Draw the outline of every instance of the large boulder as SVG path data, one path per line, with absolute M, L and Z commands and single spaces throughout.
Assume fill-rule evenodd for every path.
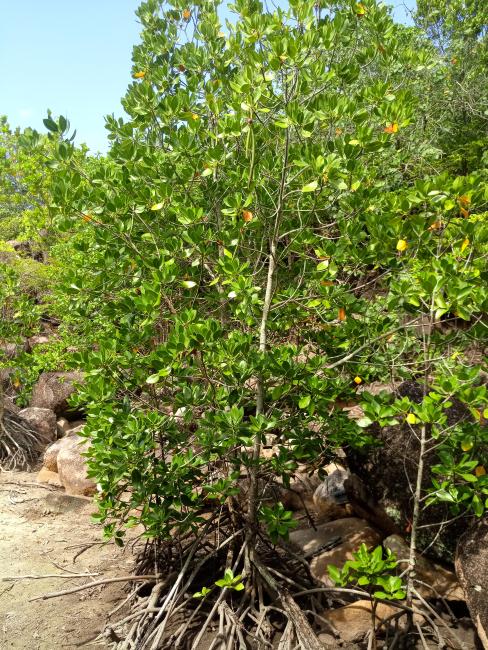
M 58 472 L 58 466 L 57 464 L 59 451 L 67 447 L 71 449 L 72 443 L 68 441 L 68 437 L 76 437 L 80 438 L 79 434 L 83 431 L 84 424 L 83 424 L 75 428 L 70 429 L 64 436 L 48 446 L 44 451 L 43 462 L 43 467 L 53 472 Z
M 344 642 L 361 642 L 370 631 L 372 627 L 372 605 L 370 600 L 360 600 L 337 609 L 326 610 L 322 614 L 322 618 L 328 622 Z M 378 603 L 375 612 L 375 620 L 376 634 L 384 633 L 385 629 L 381 626 L 382 621 L 396 614 L 399 610 L 393 606 L 381 603 Z
M 468 529 L 460 539 L 458 544 L 455 565 L 457 575 L 462 586 L 472 619 L 476 626 L 478 634 L 484 648 L 488 650 L 488 519 L 486 518 L 476 523 Z
M 40 438 L 40 442 L 47 444 L 56 439 L 57 428 L 56 417 L 55 413 L 50 409 L 34 407 L 29 407 L 20 411 L 18 415 L 29 423 L 33 429 L 39 433 Z
M 69 398 L 75 393 L 75 385 L 83 382 L 83 373 L 74 371 L 70 372 L 46 372 L 41 374 L 33 389 L 30 407 L 46 408 L 55 412 L 59 416 L 67 415 L 72 419 L 80 416 L 79 411 L 70 407 L 68 403 Z
M 436 563 L 429 560 L 420 554 L 416 554 L 415 561 L 415 573 L 414 578 L 418 581 L 415 585 L 416 590 L 424 597 L 429 598 L 435 598 L 439 596 L 449 600 L 464 600 L 464 594 L 454 572 Z M 391 535 L 385 539 L 383 543 L 384 547 L 394 552 L 399 561 L 398 565 L 401 571 L 405 570 L 408 566 L 408 559 L 410 551 L 409 546 L 399 535 Z
M 346 561 L 353 559 L 353 552 L 356 552 L 363 543 L 369 548 L 377 546 L 381 541 L 381 535 L 376 531 L 364 520 L 354 517 L 349 517 L 325 523 L 313 528 L 295 530 L 290 533 L 290 541 L 294 547 L 298 549 L 304 557 L 310 561 L 310 569 L 313 576 L 322 583 L 331 586 L 332 584 L 328 575 L 327 565 L 331 564 L 341 568 Z
M 96 491 L 96 485 L 87 475 L 87 470 L 86 459 L 83 455 L 87 449 L 87 441 L 79 435 L 71 435 L 57 442 L 63 443 L 57 454 L 57 469 L 62 484 L 68 494 L 88 496 L 93 495 Z
M 52 485 L 58 487 L 62 487 L 62 485 L 58 473 L 49 470 L 44 467 L 42 467 L 37 476 L 37 482 L 40 483 Z

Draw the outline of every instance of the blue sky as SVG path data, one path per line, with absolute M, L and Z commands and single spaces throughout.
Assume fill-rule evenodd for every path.
M 0 114 L 6 114 L 12 126 L 43 128 L 42 121 L 49 107 L 54 113 L 67 116 L 73 127 L 77 129 L 77 142 L 86 142 L 92 151 L 106 151 L 107 142 L 103 116 L 107 114 L 122 115 L 120 101 L 130 80 L 131 56 L 132 47 L 139 39 L 139 27 L 134 13 L 139 4 L 138 0 L 0 0 Z M 408 10 L 414 6 L 414 0 L 390 0 L 395 6 L 395 17 L 402 22 L 407 22 Z

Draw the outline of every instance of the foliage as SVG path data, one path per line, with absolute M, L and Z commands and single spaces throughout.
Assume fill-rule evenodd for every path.
M 393 574 L 397 566 L 396 556 L 387 548 L 385 559 L 383 549 L 380 545 L 370 552 L 363 543 L 358 551 L 353 554 L 353 560 L 348 560 L 341 569 L 333 565 L 328 565 L 328 573 L 335 584 L 344 587 L 350 585 L 356 585 L 369 590 L 374 599 L 404 599 L 406 594 L 401 578 Z
M 87 340 L 97 340 L 97 350 L 77 354 L 73 361 L 88 371 L 89 382 L 80 398 L 88 404 L 91 471 L 102 487 L 99 516 L 113 535 L 121 523 L 134 524 L 130 510 L 138 508 L 148 536 L 168 536 L 171 530 L 197 527 L 209 496 L 223 503 L 235 494 L 237 478 L 244 470 L 254 483 L 281 480 L 287 487 L 299 461 L 318 467 L 333 451 L 329 443 L 365 445 L 372 437 L 334 406 L 338 400 L 354 399 L 359 375 L 365 382 L 386 377 L 392 364 L 401 378 L 425 367 L 417 336 L 407 323 L 432 312 L 436 321 L 452 314 L 469 322 L 486 310 L 484 258 L 487 232 L 482 217 L 488 198 L 485 169 L 460 177 L 444 172 L 428 177 L 425 171 L 438 165 L 438 150 L 425 140 L 421 115 L 428 107 L 423 90 L 440 64 L 436 51 L 415 31 L 394 24 L 385 8 L 369 1 L 361 17 L 346 3 L 335 11 L 309 3 L 290 3 L 288 10 L 264 11 L 258 3 L 242 1 L 234 5 L 235 19 L 222 33 L 215 4 L 205 1 L 190 7 L 191 21 L 181 19 L 181 7 L 151 1 L 141 4 L 142 42 L 134 50 L 133 78 L 123 102 L 129 121 L 106 119 L 113 145 L 108 158 L 90 162 L 88 172 L 73 146 L 65 118 L 48 118 L 55 145 L 53 203 L 58 227 L 69 233 L 73 262 L 67 265 L 59 297 L 71 322 L 77 322 Z M 271 535 L 286 534 L 287 515 L 260 509 Z M 259 456 L 264 439 L 272 439 L 278 452 L 269 460 Z M 259 493 L 252 491 L 251 515 L 258 512 Z M 131 507 L 119 497 L 131 486 Z M 375 287 L 373 296 L 362 288 Z
M 50 184 L 45 161 L 52 154 L 45 137 L 40 139 L 39 147 L 34 150 L 26 150 L 22 145 L 21 140 L 22 136 L 19 130 L 12 131 L 5 116 L 0 116 L 0 241 L 4 240 L 38 238 L 39 229 L 45 228 L 48 224 L 48 208 Z

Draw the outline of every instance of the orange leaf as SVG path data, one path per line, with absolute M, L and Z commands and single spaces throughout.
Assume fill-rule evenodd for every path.
M 83 214 L 82 217 L 83 221 L 88 222 L 90 222 L 92 220 L 92 216 L 89 214 Z
M 191 16 L 191 12 L 190 9 L 186 8 L 183 12 L 182 15 L 184 20 L 188 21 L 189 20 Z
M 467 208 L 471 203 L 471 199 L 470 197 L 466 195 L 463 195 L 458 197 L 458 201 L 461 207 Z
M 252 221 L 253 217 L 253 213 L 252 212 L 248 210 L 244 210 L 242 213 L 242 217 L 245 222 L 249 222 Z
M 462 216 L 466 218 L 470 215 L 469 210 L 466 209 L 462 207 L 461 206 L 460 211 Z
M 442 228 L 442 221 L 438 220 L 437 220 L 429 226 L 428 230 L 431 231 L 438 230 Z
M 356 6 L 356 14 L 358 18 L 361 18 L 366 14 L 367 10 L 364 4 L 360 3 L 359 2 Z
M 476 467 L 475 472 L 476 477 L 480 477 L 486 475 L 486 470 L 484 466 L 482 465 L 480 465 Z
M 393 133 L 397 133 L 399 129 L 399 126 L 397 122 L 392 122 L 394 123 L 391 123 L 384 128 L 384 132 L 387 133 L 391 134 Z
M 338 311 L 338 320 L 341 321 L 345 321 L 347 317 L 346 314 L 345 308 L 341 307 Z

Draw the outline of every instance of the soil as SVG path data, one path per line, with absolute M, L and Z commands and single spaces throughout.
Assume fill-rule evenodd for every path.
M 104 630 L 109 614 L 125 596 L 125 582 L 99 586 L 58 598 L 29 602 L 33 598 L 54 591 L 66 589 L 93 581 L 133 573 L 134 559 L 129 549 L 122 550 L 112 544 L 102 545 L 101 527 L 91 522 L 90 516 L 95 508 L 89 499 L 67 496 L 62 489 L 36 484 L 36 473 L 20 472 L 0 472 L 0 649 L 40 650 L 76 649 L 84 647 L 108 648 L 109 640 L 93 641 Z M 34 575 L 42 576 L 47 574 L 63 574 L 68 577 L 39 579 L 26 578 L 7 582 L 6 577 Z M 70 578 L 68 572 L 100 574 L 89 578 Z

